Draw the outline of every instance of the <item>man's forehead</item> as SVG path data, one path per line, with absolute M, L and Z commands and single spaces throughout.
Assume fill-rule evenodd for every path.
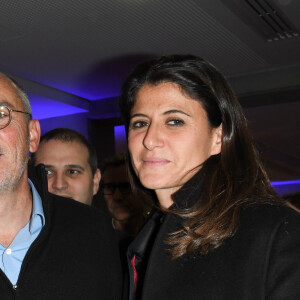
M 22 102 L 18 94 L 17 88 L 13 82 L 8 79 L 8 78 L 1 74 L 0 75 L 0 103 L 2 103 L 4 105 L 15 107 L 17 103 L 22 103 Z
M 42 143 L 50 143 L 50 142 L 58 145 L 62 145 L 62 146 L 71 150 L 75 149 L 74 148 L 74 147 L 78 147 L 86 149 L 86 152 L 88 152 L 88 150 L 86 146 L 79 141 L 75 140 L 70 140 L 72 141 L 67 140 L 67 141 L 60 139 L 52 138 L 54 139 L 47 140 L 43 140 Z
M 53 164 L 48 164 L 46 162 L 45 167 L 56 170 L 54 169 L 65 169 L 63 170 L 75 169 L 83 171 L 87 170 L 86 169 L 85 165 L 73 163 L 67 164 L 59 164 L 61 163 Z
M 77 147 L 78 147 L 86 149 L 86 152 L 88 152 L 88 149 L 81 143 L 76 140 L 69 141 L 65 141 L 60 139 L 58 139 L 52 138 L 54 139 L 46 140 L 42 140 L 40 145 L 49 146 L 49 148 L 52 148 L 53 146 L 65 148 L 66 151 L 71 152 L 71 151 L 79 154 L 81 157 L 81 155 L 84 156 L 83 153 L 78 153 L 79 152 L 73 149 Z M 56 148 L 54 147 L 52 151 L 56 151 Z M 84 153 L 85 155 L 85 150 Z M 50 147 L 51 145 L 52 147 Z
M 53 139 L 49 140 L 43 140 L 40 144 L 40 146 L 36 154 L 36 158 L 38 161 L 51 159 L 51 164 L 55 164 L 52 162 L 60 162 L 60 165 L 64 164 L 65 165 L 81 165 L 88 164 L 89 155 L 88 150 L 85 146 L 80 143 L 76 141 L 62 141 L 60 140 Z
M 11 89 L 16 91 L 16 85 L 7 77 L 2 74 L 0 74 L 0 83 L 1 87 L 3 86 L 8 87 L 12 88 Z

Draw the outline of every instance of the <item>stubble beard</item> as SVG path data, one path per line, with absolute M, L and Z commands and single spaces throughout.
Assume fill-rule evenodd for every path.
M 0 179 L 0 193 L 4 194 L 5 193 L 12 191 L 16 188 L 19 182 L 23 175 L 28 163 L 29 157 L 29 148 L 30 138 L 28 137 L 26 142 L 27 146 L 25 150 L 19 155 L 19 159 L 16 159 L 21 162 L 20 165 L 18 174 L 16 175 L 15 170 L 18 171 L 18 169 L 9 168 L 6 170 L 1 170 L 0 172 L 2 172 L 3 173 Z

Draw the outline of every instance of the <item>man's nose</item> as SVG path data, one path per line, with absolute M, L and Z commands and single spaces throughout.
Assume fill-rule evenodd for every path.
M 53 190 L 58 191 L 62 191 L 68 188 L 68 183 L 64 175 L 62 174 L 56 174 L 52 180 L 52 184 L 51 185 L 53 189 Z
M 115 189 L 114 194 L 113 192 L 113 197 L 114 201 L 119 202 L 123 201 L 123 195 L 120 191 L 119 187 L 117 186 Z

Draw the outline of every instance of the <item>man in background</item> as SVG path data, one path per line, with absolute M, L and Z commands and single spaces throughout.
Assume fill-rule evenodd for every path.
M 1 256 L 0 265 L 0 299 L 62 300 L 87 299 L 121 299 L 122 274 L 117 247 L 112 239 L 113 234 L 110 222 L 104 215 L 88 206 L 75 201 L 48 193 L 47 188 L 47 180 L 44 167 L 28 168 L 29 151 L 34 152 L 38 149 L 40 137 L 40 125 L 38 120 L 32 120 L 30 104 L 26 95 L 11 79 L 0 73 L 0 160 L 1 164 L 0 175 L 0 249 Z
M 126 160 L 124 154 L 120 154 L 104 160 L 102 169 L 101 189 L 101 193 L 106 203 L 107 208 L 112 218 L 112 225 L 114 229 L 125 232 L 130 236 L 134 237 L 144 222 L 146 211 L 149 210 L 149 206 L 145 200 L 145 196 L 139 197 L 132 192 L 129 180 Z M 96 207 L 101 207 L 99 200 L 92 203 Z
M 145 216 L 150 209 L 150 205 L 146 201 L 145 195 L 141 195 L 139 196 L 133 193 L 130 184 L 127 169 L 127 165 L 125 157 L 122 153 L 121 154 L 108 158 L 103 162 L 101 170 L 102 171 L 101 186 L 100 194 L 101 198 L 94 198 L 93 206 L 100 208 L 103 208 L 103 203 L 100 201 L 105 201 L 108 211 L 111 216 L 111 224 L 115 231 L 116 238 L 118 242 L 124 277 L 124 294 L 127 295 L 128 293 L 127 289 L 129 285 L 128 280 L 129 276 L 128 272 L 127 257 L 126 255 L 128 246 L 141 227 L 145 220 Z
M 97 166 L 97 155 L 95 150 L 84 136 L 73 130 L 65 128 L 58 128 L 48 132 L 42 136 L 38 150 L 32 156 L 32 163 L 36 166 L 44 163 L 47 175 L 49 192 L 61 196 L 73 199 L 86 204 L 91 205 L 93 197 L 97 192 L 99 188 L 99 184 L 101 176 L 100 171 Z

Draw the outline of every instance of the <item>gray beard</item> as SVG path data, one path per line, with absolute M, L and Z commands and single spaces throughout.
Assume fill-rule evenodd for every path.
M 29 147 L 30 139 L 28 136 L 27 141 L 27 147 L 28 151 L 27 152 L 28 154 L 23 156 L 25 156 L 25 157 L 21 166 L 20 172 L 19 173 L 17 177 L 15 177 L 15 174 L 12 174 L 12 170 L 7 170 L 6 172 L 5 179 L 4 177 L 5 182 L 1 182 L 0 180 L 0 191 L 2 194 L 5 193 L 12 191 L 15 189 L 23 175 L 28 163 L 29 157 Z
M 28 158 L 22 165 L 21 169 L 17 177 L 16 178 L 12 178 L 15 176 L 11 176 L 14 174 L 9 174 L 10 176 L 8 181 L 7 179 L 5 183 L 1 183 L 0 181 L 0 192 L 3 193 L 14 190 L 18 184 L 20 180 L 24 173 L 26 166 L 27 168 Z M 9 171 L 8 173 L 10 173 Z

